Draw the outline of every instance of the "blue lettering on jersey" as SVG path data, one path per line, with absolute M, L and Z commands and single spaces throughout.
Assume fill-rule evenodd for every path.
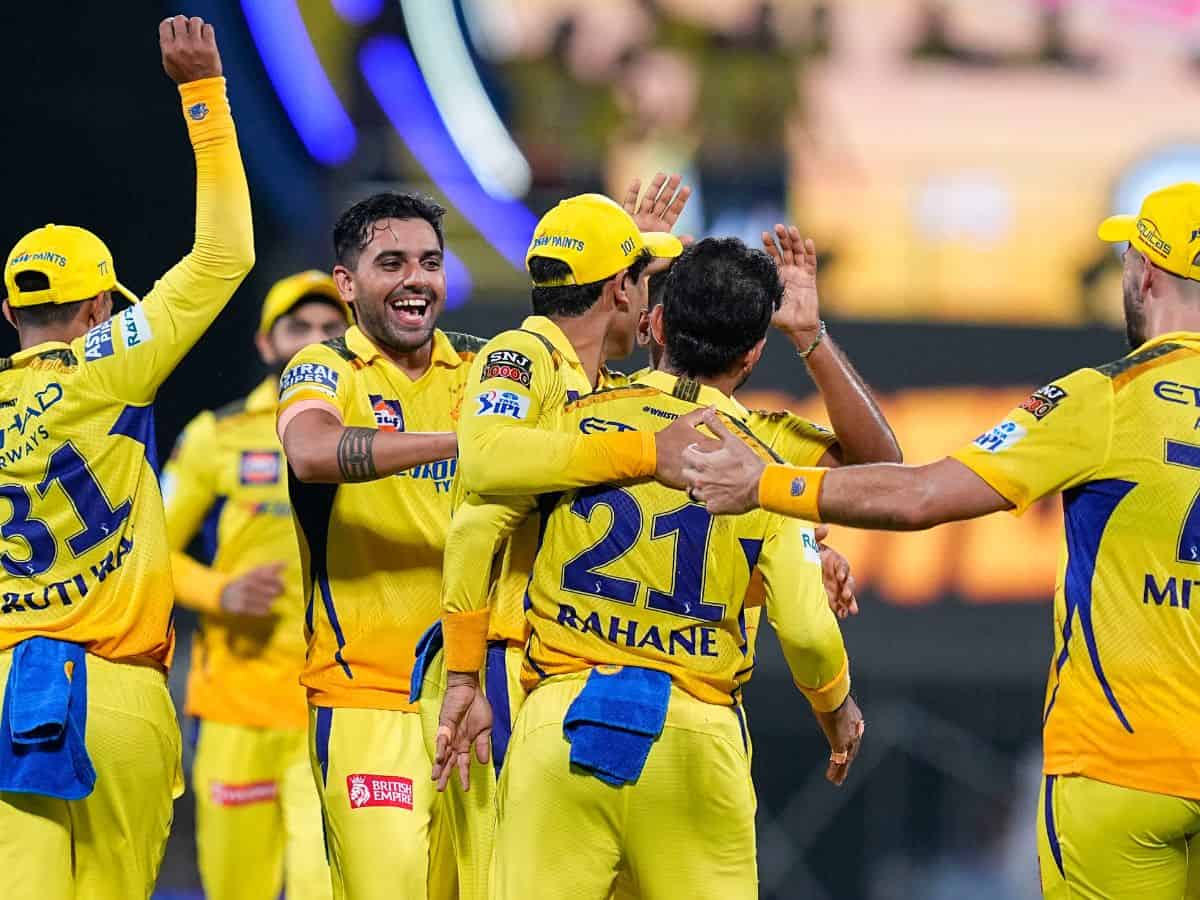
M 528 416 L 530 403 L 529 398 L 510 391 L 502 391 L 493 389 L 476 397 L 481 407 L 475 412 L 477 416 L 493 415 L 522 420 Z
M 43 440 L 49 438 L 49 434 L 44 426 L 39 423 L 38 429 L 30 435 L 28 441 L 22 446 L 6 448 L 6 434 L 9 430 L 23 440 L 30 423 L 44 415 L 64 397 L 64 390 L 58 382 L 52 382 L 36 393 L 32 403 L 26 405 L 25 411 L 14 412 L 12 419 L 0 432 L 0 449 L 5 449 L 4 457 L 0 457 L 0 469 L 9 462 L 15 462 L 24 454 L 32 453 L 39 443 L 39 437 Z
M 1159 399 L 1176 404 L 1200 407 L 1200 387 L 1185 384 L 1168 380 L 1156 382 L 1153 389 L 1154 393 Z
M 1147 572 L 1144 577 L 1143 604 L 1150 605 L 1152 601 L 1157 608 L 1166 605 L 1173 608 L 1190 609 L 1191 595 L 1194 585 L 1200 585 L 1200 581 L 1183 577 L 1166 576 L 1161 584 L 1153 574 Z
M 417 480 L 433 481 L 436 493 L 449 493 L 457 467 L 457 458 L 451 458 L 421 465 L 404 472 L 398 473 L 397 477 L 405 477 Z
M 719 656 L 717 646 L 717 627 L 694 625 L 664 633 L 657 624 L 645 624 L 633 619 L 624 619 L 615 615 L 604 617 L 594 611 L 582 619 L 576 607 L 566 604 L 559 604 L 557 623 L 584 634 L 593 634 L 610 643 L 637 649 L 651 647 L 659 652 L 670 656 L 683 655 L 715 658 Z
M 84 353 L 85 361 L 93 361 L 113 355 L 114 351 L 114 345 L 112 333 L 112 320 L 109 319 L 90 329 L 86 334 L 84 340 Z
M 54 602 L 66 608 L 84 598 L 96 585 L 104 582 L 110 574 L 121 568 L 134 546 L 134 537 L 130 534 L 122 536 L 116 549 L 108 551 L 97 563 L 88 566 L 86 570 L 74 573 L 62 580 L 45 585 L 40 591 L 6 592 L 0 595 L 0 615 L 7 615 L 15 612 L 38 611 L 49 608 Z
M 982 449 L 992 453 L 999 452 L 1018 443 L 1027 433 L 1026 429 L 1017 423 L 1010 420 L 1004 420 L 992 429 L 981 435 L 973 443 Z
M 121 337 L 123 346 L 130 349 L 150 341 L 153 337 L 150 325 L 142 305 L 136 305 L 123 311 L 119 317 Z
M 283 374 L 280 384 L 281 398 L 292 389 L 302 385 L 314 387 L 331 396 L 336 397 L 339 376 L 337 372 L 326 365 L 314 363 L 301 363 L 290 368 Z
M 622 432 L 636 430 L 634 426 L 613 420 L 607 420 L 595 417 L 587 417 L 582 420 L 579 425 L 580 431 L 585 434 L 599 433 L 604 432 Z

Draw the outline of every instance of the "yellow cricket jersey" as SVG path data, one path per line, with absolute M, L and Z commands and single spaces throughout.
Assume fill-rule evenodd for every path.
M 289 472 L 289 488 L 301 552 L 308 652 L 301 680 L 307 687 L 309 702 L 315 706 L 416 710 L 407 698 L 417 638 L 439 617 L 444 544 L 451 514 L 451 492 L 458 462 L 448 458 L 371 482 L 340 484 L 301 483 Z M 289 363 L 280 380 L 279 416 L 298 403 L 315 400 L 329 407 L 346 425 L 396 431 L 431 432 L 455 431 L 471 361 L 482 340 L 435 330 L 431 366 L 414 382 L 383 356 L 356 326 L 343 337 L 304 349 Z
M 1200 798 L 1200 703 L 1193 694 L 1200 681 L 1200 623 L 1191 610 L 1192 590 L 1200 581 L 1200 333 L 1163 334 L 1115 363 L 1077 371 L 1040 389 L 997 426 L 954 455 L 1011 502 L 1019 514 L 1044 495 L 1063 492 L 1065 546 L 1055 596 L 1055 646 L 1045 705 L 1044 748 L 1046 774 L 1079 774 L 1121 786 L 1190 798 Z
M 777 630 L 795 681 L 818 709 L 836 709 L 848 692 L 848 666 L 838 626 L 826 602 L 817 547 L 811 531 L 800 523 L 760 511 L 737 517 L 713 517 L 683 494 L 645 479 L 567 492 L 545 511 L 543 537 L 528 590 L 527 615 L 531 630 L 523 680 L 530 689 L 542 678 L 604 664 L 644 666 L 669 672 L 680 686 L 706 703 L 734 704 L 751 671 L 743 601 L 753 570 L 762 573 L 769 617 Z M 602 391 L 570 404 L 563 414 L 561 429 L 578 433 L 630 430 L 656 431 L 701 405 L 714 405 L 764 456 L 769 453 L 734 416 L 739 408 L 717 390 L 663 373 L 651 373 L 645 384 Z M 470 619 L 473 611 L 447 615 L 448 658 L 457 657 L 460 634 L 455 615 Z
M 244 399 L 219 410 L 200 414 L 184 431 L 164 471 L 162 485 L 178 602 L 202 612 L 201 627 L 193 643 L 186 706 L 187 713 L 212 721 L 263 728 L 306 728 L 307 706 L 299 679 L 305 652 L 300 564 L 281 446 L 274 427 L 278 380 L 270 377 Z M 220 609 L 220 593 L 227 582 L 253 568 L 275 562 L 287 563 L 280 575 L 286 590 L 273 602 L 271 615 L 263 617 L 228 615 Z M 211 568 L 181 553 L 200 530 Z
M 0 522 L 0 650 L 38 635 L 79 643 L 91 653 L 114 660 L 140 658 L 167 666 L 173 649 L 171 565 L 158 483 L 152 403 L 160 385 L 220 312 L 254 262 L 251 215 L 247 186 L 222 78 L 182 84 L 183 108 L 197 163 L 196 235 L 193 250 L 165 274 L 142 301 L 69 343 L 46 342 L 0 360 Z

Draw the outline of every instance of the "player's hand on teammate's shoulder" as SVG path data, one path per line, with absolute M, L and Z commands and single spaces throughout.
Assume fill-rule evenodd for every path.
M 286 563 L 276 562 L 254 567 L 228 583 L 223 590 L 220 599 L 222 611 L 230 614 L 257 617 L 270 615 L 272 602 L 283 593 L 284 587 L 281 574 Z
M 715 412 L 710 408 L 702 408 L 681 416 L 665 428 L 656 433 L 656 460 L 655 479 L 671 488 L 682 489 L 686 487 L 682 470 L 684 450 L 688 447 L 695 444 L 716 448 L 717 443 L 697 430 L 701 424 L 712 426 L 717 420 Z
M 762 234 L 764 247 L 775 263 L 784 289 L 780 307 L 772 317 L 771 324 L 785 334 L 799 350 L 807 349 L 817 337 L 820 327 L 820 317 L 817 284 L 817 255 L 814 241 L 802 237 L 798 228 L 777 223 L 773 233 L 766 230 Z
M 703 503 L 712 514 L 740 514 L 758 507 L 758 483 L 766 464 L 747 444 L 732 433 L 714 414 L 705 422 L 717 439 L 697 442 L 685 448 L 682 455 L 682 476 L 691 499 Z
M 815 715 L 831 747 L 831 754 L 826 774 L 826 779 L 837 786 L 843 784 L 859 751 L 865 728 L 865 724 L 861 711 L 852 697 L 848 695 L 843 703 L 837 710 L 830 712 L 817 712 Z
M 440 710 L 432 778 L 440 792 L 445 790 L 453 772 L 457 769 L 462 790 L 469 790 L 471 757 L 472 749 L 480 764 L 486 764 L 490 757 L 490 744 L 493 721 L 492 710 L 479 682 L 478 675 L 473 673 L 447 672 L 447 685 Z
M 181 84 L 222 75 L 222 66 L 213 26 L 200 18 L 179 15 L 162 20 L 159 27 L 160 46 L 164 70 L 175 83 Z
M 829 532 L 829 526 L 821 524 L 813 531 L 819 547 L 824 584 L 830 607 L 839 620 L 843 620 L 860 612 L 855 594 L 856 583 L 848 561 L 839 551 L 823 543 Z

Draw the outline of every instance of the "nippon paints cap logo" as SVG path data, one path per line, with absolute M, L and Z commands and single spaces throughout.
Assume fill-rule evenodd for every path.
M 386 776 L 370 774 L 352 774 L 347 776 L 347 789 L 351 809 L 359 809 L 369 807 L 392 807 L 413 810 L 413 783 L 411 779 L 399 776 Z

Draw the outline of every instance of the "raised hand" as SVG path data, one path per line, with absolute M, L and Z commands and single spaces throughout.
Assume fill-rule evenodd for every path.
M 681 184 L 681 175 L 660 172 L 655 175 L 639 203 L 641 181 L 637 178 L 633 179 L 621 205 L 633 218 L 640 231 L 647 232 L 668 232 L 672 231 L 691 194 L 691 187 Z
M 493 714 L 489 703 L 479 683 L 478 676 L 474 674 L 451 672 L 447 676 L 447 686 L 443 699 L 439 719 L 432 776 L 439 791 L 444 791 L 453 772 L 457 769 L 463 791 L 470 789 L 470 758 L 473 747 L 477 761 L 484 765 L 489 761 Z
M 219 76 L 223 73 L 213 26 L 198 17 L 189 18 L 178 15 L 161 21 L 159 28 L 160 44 L 163 67 L 169 77 L 178 84 Z
M 773 232 L 762 232 L 763 246 L 775 262 L 784 291 L 780 307 L 772 318 L 771 324 L 785 334 L 801 351 L 810 346 L 817 336 L 820 326 L 820 318 L 817 285 L 817 256 L 814 242 L 810 239 L 804 239 L 796 227 L 777 224 Z

